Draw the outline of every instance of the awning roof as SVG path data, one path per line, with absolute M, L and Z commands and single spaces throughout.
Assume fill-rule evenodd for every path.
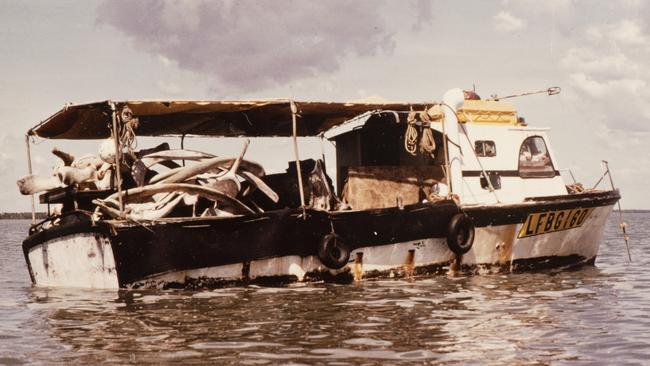
M 290 105 L 290 100 L 269 100 L 265 101 L 135 101 L 115 102 L 118 113 L 126 104 L 139 120 L 139 126 L 135 132 L 139 136 L 178 136 L 185 135 L 208 136 L 249 136 L 253 137 L 274 136 L 292 136 L 292 127 Z M 111 132 L 111 105 L 109 101 L 67 106 L 30 130 L 28 134 L 51 139 L 99 139 L 109 137 Z M 297 102 L 299 116 L 297 124 L 299 136 L 314 136 L 365 112 L 376 110 L 408 111 L 410 106 L 419 111 L 426 106 L 421 103 L 410 104 L 402 103 L 345 103 Z

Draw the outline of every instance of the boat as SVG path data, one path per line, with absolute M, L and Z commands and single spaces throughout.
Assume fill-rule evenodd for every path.
M 28 155 L 32 139 L 98 140 L 99 153 L 78 158 L 56 148 L 52 151 L 61 161 L 52 175 L 39 176 L 31 173 L 18 181 L 21 192 L 47 206 L 47 218 L 32 225 L 22 247 L 31 279 L 34 285 L 94 288 L 211 288 L 235 285 L 320 281 L 349 282 L 377 278 L 413 278 L 450 273 L 498 273 L 594 265 L 606 220 L 621 196 L 616 188 L 591 190 L 563 178 L 545 128 L 530 126 L 504 98 L 481 99 L 475 92 L 452 89 L 437 103 L 331 103 L 284 100 L 242 101 L 108 101 L 66 106 L 27 132 Z M 239 138 L 243 147 L 240 156 L 221 157 L 205 152 L 170 148 L 168 142 L 137 151 L 136 138 L 148 136 L 179 139 L 182 147 L 185 137 Z M 259 163 L 245 159 L 248 146 L 261 138 L 281 138 L 293 144 L 294 155 L 286 157 L 286 170 L 270 174 Z M 301 160 L 298 141 L 307 136 L 336 146 L 335 157 Z

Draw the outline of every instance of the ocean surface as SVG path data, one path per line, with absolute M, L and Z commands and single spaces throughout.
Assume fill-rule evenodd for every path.
M 650 365 L 650 213 L 626 213 L 633 263 L 628 261 L 615 214 L 610 217 L 596 266 L 568 271 L 551 271 L 522 274 L 504 274 L 375 281 L 346 285 L 316 284 L 281 287 L 249 287 L 202 291 L 95 291 L 68 289 L 36 288 L 31 286 L 21 248 L 30 221 L 0 220 L 0 365 L 112 364 L 373 365 L 566 365 Z

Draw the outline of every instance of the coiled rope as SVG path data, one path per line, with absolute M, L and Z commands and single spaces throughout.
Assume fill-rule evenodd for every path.
M 417 147 L 418 136 L 418 132 L 415 126 L 417 120 L 416 117 L 416 113 L 412 109 L 407 116 L 407 127 L 404 138 L 404 146 L 406 151 L 410 154 L 414 156 L 416 155 Z
M 411 156 L 416 156 L 418 148 L 418 139 L 419 141 L 419 152 L 428 154 L 434 159 L 434 152 L 436 148 L 433 132 L 430 127 L 431 121 L 425 107 L 425 110 L 421 112 L 410 111 L 407 117 L 407 127 L 404 138 L 404 148 Z M 422 130 L 422 136 L 420 140 L 416 125 L 418 121 L 421 122 Z
M 431 158 L 435 158 L 434 153 L 436 146 L 434 138 L 432 129 L 430 127 L 431 122 L 430 117 L 425 107 L 425 110 L 419 113 L 420 120 L 422 121 L 423 129 L 423 133 L 422 138 L 420 142 L 420 152 L 430 154 Z
M 138 128 L 139 122 L 139 118 L 134 118 L 132 112 L 128 106 L 124 106 L 120 114 L 120 117 L 123 124 L 122 128 L 120 132 L 120 136 L 119 140 L 121 148 L 126 148 L 129 154 L 135 159 L 136 157 L 134 152 L 137 147 L 137 143 L 136 136 L 134 131 Z

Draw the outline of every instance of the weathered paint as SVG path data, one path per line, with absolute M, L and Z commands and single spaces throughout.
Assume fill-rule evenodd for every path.
M 513 264 L 519 263 L 530 264 L 538 260 L 570 265 L 593 261 L 596 256 L 607 217 L 612 209 L 611 205 L 592 208 L 579 225 L 568 230 L 551 231 L 532 236 L 517 237 L 531 215 L 521 215 L 521 221 L 496 225 L 477 227 L 474 244 L 471 250 L 459 259 L 448 249 L 445 238 L 434 238 L 405 241 L 389 244 L 358 244 L 351 254 L 348 265 L 339 270 L 328 270 L 315 255 L 287 255 L 186 270 L 172 270 L 154 274 L 122 285 L 128 287 L 172 287 L 176 286 L 205 287 L 217 287 L 225 284 L 266 283 L 277 283 L 342 278 L 360 281 L 365 278 L 405 276 L 413 276 L 438 272 L 457 261 L 460 270 L 475 267 L 493 267 L 497 270 L 515 270 Z M 117 242 L 111 244 L 105 235 L 97 233 L 79 233 L 64 236 L 35 245 L 28 252 L 29 260 L 35 283 L 39 285 L 114 288 L 119 287 L 114 257 L 111 245 L 121 245 Z
M 128 287 L 135 288 L 163 288 L 170 284 L 177 284 L 181 286 L 185 285 L 190 280 L 206 279 L 208 278 L 223 282 L 229 282 L 240 281 L 248 276 L 244 269 L 247 268 L 247 263 L 238 263 L 234 264 L 211 267 L 187 270 L 176 271 L 172 271 L 165 273 L 153 275 L 139 281 L 129 284 Z
M 424 239 L 379 246 L 374 246 L 362 247 L 354 251 L 352 255 L 356 255 L 357 252 L 363 252 L 363 274 L 376 271 L 382 271 L 395 270 L 402 271 L 406 259 L 408 255 L 409 250 L 414 250 L 413 257 L 413 261 L 414 265 L 424 265 L 448 262 L 453 258 L 453 253 L 448 249 L 445 239 L 439 238 L 434 239 Z
M 119 286 L 113 253 L 109 240 L 101 235 L 90 233 L 81 233 L 62 237 L 45 242 L 32 248 L 28 254 L 32 273 L 35 283 L 42 286 L 56 286 L 117 289 Z
M 409 249 L 406 256 L 406 261 L 404 265 L 404 276 L 408 277 L 412 277 L 414 272 L 415 260 L 415 249 Z
M 488 263 L 504 265 L 509 263 L 512 259 L 512 249 L 516 235 L 516 231 L 517 225 L 510 225 L 488 226 L 475 230 L 475 241 L 472 250 L 463 256 L 463 262 L 472 264 L 479 263 Z
M 603 206 L 594 208 L 582 225 L 575 229 L 554 232 L 528 237 L 518 238 L 515 243 L 512 256 L 513 260 L 538 257 L 555 256 L 566 256 L 574 254 L 580 255 L 586 258 L 591 258 L 596 256 L 598 251 L 600 241 L 602 237 L 607 218 L 613 206 Z M 517 229 L 520 230 L 523 224 L 519 224 Z
M 253 280 L 260 277 L 266 277 L 278 275 L 284 275 L 295 276 L 298 281 L 302 281 L 304 278 L 307 272 L 312 272 L 324 267 L 315 256 L 299 257 L 301 256 L 286 256 L 282 257 L 279 257 L 252 261 L 250 267 L 250 279 Z

